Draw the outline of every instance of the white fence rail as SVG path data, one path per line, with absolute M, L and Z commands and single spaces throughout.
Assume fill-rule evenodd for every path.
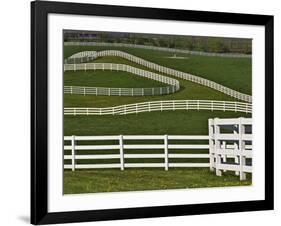
M 222 171 L 235 171 L 236 175 L 240 175 L 240 180 L 246 180 L 246 173 L 252 173 L 252 167 L 248 160 L 252 160 L 252 118 L 240 118 L 220 119 L 217 118 L 213 119 L 209 119 L 209 135 L 119 135 L 97 136 L 64 136 L 64 168 L 73 170 L 80 169 L 91 169 L 118 168 L 122 170 L 126 168 L 150 168 L 154 167 L 167 169 L 175 167 L 209 167 L 211 171 L 215 170 L 217 176 L 222 176 Z M 163 161 L 151 162 L 151 160 L 158 159 Z M 134 159 L 139 162 L 130 162 L 129 159 Z M 115 163 L 109 162 L 107 160 L 115 160 Z M 88 162 L 80 162 L 82 159 Z M 191 160 L 197 159 L 196 163 Z M 181 159 L 178 163 L 176 159 Z M 208 159 L 208 161 L 203 161 L 203 159 Z M 180 153 L 174 152 L 180 150 Z M 144 143 L 149 141 L 151 143 Z M 107 144 L 100 144 L 104 142 Z
M 111 168 L 119 168 L 123 170 L 126 168 L 134 168 L 138 167 L 142 168 L 153 167 L 159 167 L 167 170 L 174 167 L 211 167 L 208 162 L 203 163 L 185 162 L 170 162 L 170 159 L 209 159 L 209 155 L 207 151 L 209 148 L 209 144 L 171 144 L 168 142 L 175 140 L 185 141 L 198 140 L 208 141 L 210 136 L 195 136 L 173 135 L 121 135 L 117 136 L 65 136 L 64 141 L 70 141 L 70 144 L 64 146 L 64 150 L 72 151 L 68 155 L 64 155 L 64 160 L 71 160 L 71 164 L 65 164 L 63 168 L 72 170 L 79 169 L 88 169 Z M 79 164 L 76 160 L 99 160 L 118 159 L 119 163 L 105 163 L 101 164 L 97 163 L 91 164 Z M 105 145 L 95 145 L 79 144 L 79 141 L 117 141 L 117 144 Z M 149 162 L 143 163 L 127 163 L 126 159 L 161 159 L 164 161 L 160 163 L 159 162 L 153 163 Z M 169 153 L 174 149 L 181 150 L 192 150 L 196 153 Z M 132 153 L 128 154 L 125 150 L 130 150 L 130 152 L 145 150 L 153 152 L 148 154 Z M 97 150 L 104 152 L 101 154 L 83 154 L 83 151 L 90 151 L 88 150 L 96 151 Z M 150 140 L 163 142 L 160 144 L 142 144 L 141 142 Z M 206 154 L 197 153 L 196 150 L 206 150 Z M 116 151 L 116 154 L 105 154 L 109 151 Z M 154 150 L 162 150 L 162 153 L 153 153 Z M 127 141 L 131 141 L 130 144 L 126 144 Z
M 143 59 L 127 53 L 122 51 L 112 50 L 107 50 L 103 51 L 97 52 L 97 56 L 99 57 L 106 56 L 116 56 L 121 57 L 133 62 L 144 66 L 153 70 L 180 78 L 186 80 L 194 82 L 208 87 L 218 91 L 235 98 L 241 100 L 248 102 L 252 102 L 252 98 L 251 96 L 234 90 L 207 79 L 202 78 L 191 74 L 166 67 L 147 61 Z
M 161 111 L 174 110 L 200 110 L 223 111 L 230 111 L 237 112 L 252 113 L 252 104 L 249 103 L 239 102 L 221 101 L 205 100 L 169 100 L 165 101 L 157 101 L 137 103 L 112 107 L 100 108 L 67 108 L 69 107 L 64 108 L 64 115 L 123 115 L 139 113 L 144 112 Z
M 118 43 L 113 43 L 93 42 L 65 42 L 64 45 L 67 46 L 96 46 L 115 47 L 135 48 L 155 50 L 176 53 L 181 53 L 193 55 L 210 56 L 215 57 L 213 56 L 220 57 L 239 58 L 251 58 L 252 56 L 248 54 L 230 53 L 215 53 L 209 52 L 195 51 L 184 49 L 168 48 L 164 47 L 160 47 L 143 45 L 134 44 Z
M 123 71 L 160 82 L 170 85 L 163 87 L 141 88 L 120 88 L 98 87 L 92 87 L 70 86 L 64 86 L 64 93 L 73 94 L 77 94 L 86 95 L 90 94 L 97 95 L 122 96 L 144 96 L 163 95 L 173 93 L 180 89 L 180 85 L 178 80 L 165 76 L 152 72 L 144 70 L 127 65 L 122 64 L 106 63 L 85 63 L 81 64 L 64 64 L 64 71 L 70 71 L 85 70 L 83 71 L 92 70 L 106 70 Z M 82 54 L 83 52 L 79 53 Z
M 210 168 L 212 171 L 215 170 L 217 176 L 221 176 L 223 171 L 235 171 L 236 175 L 240 175 L 240 180 L 246 180 L 246 173 L 252 173 L 252 166 L 246 160 L 252 160 L 252 119 L 248 118 L 226 119 L 220 119 L 216 118 L 214 119 L 209 119 L 209 133 L 210 141 L 209 139 L 210 150 Z M 228 133 L 221 131 L 226 128 L 228 129 Z M 229 156 L 233 157 L 230 160 Z M 234 158 L 234 161 L 231 160 Z
M 89 95 L 108 96 L 150 96 L 165 95 L 173 93 L 176 91 L 174 86 L 159 87 L 145 88 L 119 88 L 99 87 L 93 87 L 73 86 L 64 86 L 64 93 L 69 94 Z

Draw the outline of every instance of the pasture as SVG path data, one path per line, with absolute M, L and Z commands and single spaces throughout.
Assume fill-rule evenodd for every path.
M 233 172 L 226 172 L 223 177 L 218 177 L 207 168 L 174 168 L 168 171 L 161 169 L 126 169 L 122 171 L 118 169 L 103 169 L 81 170 L 74 171 L 64 170 L 64 194 L 70 194 L 100 192 L 132 191 L 166 189 L 174 189 L 251 185 L 251 176 L 242 182 Z M 162 134 L 180 135 L 184 134 L 193 135 L 208 135 L 208 119 L 217 117 L 224 118 L 251 117 L 251 114 L 235 112 L 184 110 L 151 112 L 126 115 L 75 116 L 64 115 L 64 136 L 77 135 L 81 136 L 108 135 L 137 135 Z M 154 50 L 112 47 L 68 46 L 64 46 L 64 58 L 68 57 L 75 53 L 88 50 L 97 50 L 114 49 L 124 51 L 147 60 L 161 65 L 197 75 L 211 80 L 238 91 L 251 95 L 251 59 L 243 58 L 229 58 L 198 56 L 183 54 L 177 54 L 181 59 L 174 58 L 172 53 L 167 53 Z M 176 78 L 180 83 L 180 90 L 172 94 L 155 96 L 107 96 L 64 94 L 64 107 L 93 107 L 100 108 L 151 101 L 166 100 L 211 100 L 238 101 L 236 99 L 213 89 L 180 78 Z M 88 86 L 128 88 L 151 87 L 160 87 L 166 84 L 149 79 L 144 78 L 125 72 L 105 70 L 98 70 L 96 71 L 68 71 L 64 73 L 64 86 Z M 149 71 L 155 71 L 122 58 L 111 56 L 104 56 L 91 61 L 95 63 L 114 63 L 125 64 Z M 147 159 L 146 162 L 158 162 L 163 160 Z M 87 163 L 91 160 L 79 160 L 79 162 Z M 142 153 L 143 150 L 134 150 L 134 153 Z M 117 160 L 101 160 L 106 162 L 110 161 L 115 162 Z M 199 154 L 207 152 L 200 149 Z M 191 163 L 197 161 L 190 158 Z M 129 162 L 138 162 L 136 159 Z M 177 162 L 182 161 L 178 158 Z
M 199 56 L 184 54 L 177 54 L 177 56 L 188 57 L 184 59 L 167 58 L 167 56 L 172 56 L 175 54 L 167 52 L 144 49 L 125 48 L 117 47 L 105 47 L 83 46 L 64 46 L 64 57 L 66 58 L 77 52 L 85 51 L 90 50 L 95 50 L 97 51 L 110 49 L 115 50 L 119 50 L 124 51 L 152 62 L 185 72 L 188 72 L 194 74 L 203 78 L 209 79 L 218 83 L 226 86 L 233 89 L 247 94 L 251 94 L 251 86 L 252 82 L 251 78 L 252 70 L 251 63 L 251 59 L 245 58 L 227 58 L 217 57 Z M 100 61 L 105 62 L 101 58 Z

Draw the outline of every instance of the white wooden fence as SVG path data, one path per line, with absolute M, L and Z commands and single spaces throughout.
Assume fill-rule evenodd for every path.
M 70 86 L 64 86 L 64 93 L 73 94 L 79 94 L 86 95 L 90 94 L 97 95 L 120 96 L 144 96 L 163 95 L 173 93 L 180 89 L 180 85 L 178 80 L 152 72 L 144 70 L 127 65 L 123 64 L 105 63 L 84 63 L 82 64 L 64 64 L 64 71 L 70 71 L 85 70 L 83 71 L 92 70 L 108 70 L 123 71 L 127 72 L 143 77 L 167 84 L 169 86 L 162 87 L 140 88 L 120 88 L 98 87 L 92 87 Z
M 114 43 L 94 42 L 65 42 L 64 45 L 67 46 L 98 46 L 113 47 L 117 47 L 134 48 L 147 49 L 161 51 L 176 53 L 181 53 L 193 55 L 210 56 L 215 57 L 213 56 L 220 57 L 241 58 L 249 58 L 253 57 L 249 54 L 229 53 L 216 53 L 199 51 L 195 51 L 184 49 L 168 48 L 164 47 L 160 47 L 144 45 L 133 44 L 119 43 Z
M 236 171 L 236 175 L 240 175 L 240 180 L 246 180 L 246 173 L 252 173 L 252 166 L 247 163 L 246 159 L 252 159 L 252 118 L 245 118 L 223 119 L 216 118 L 214 119 L 209 119 L 209 139 L 210 150 L 209 148 L 210 156 L 210 169 L 216 171 L 216 175 L 221 176 L 223 171 Z M 224 129 L 226 131 L 221 131 Z
M 79 52 L 75 54 L 74 54 L 65 60 L 65 64 L 74 64 L 88 62 L 97 58 L 98 56 L 96 51 L 82 51 L 84 52 Z
M 170 94 L 176 92 L 176 90 L 175 86 L 158 87 L 146 88 L 120 88 L 100 87 L 93 87 L 73 86 L 64 86 L 64 93 L 69 94 L 89 95 L 108 96 L 150 96 L 165 95 Z
M 118 168 L 122 170 L 126 168 L 143 168 L 152 167 L 163 168 L 167 170 L 174 167 L 209 167 L 212 171 L 216 170 L 216 176 L 222 176 L 222 171 L 235 171 L 236 175 L 240 175 L 240 180 L 246 180 L 246 173 L 252 173 L 252 165 L 247 163 L 246 159 L 252 159 L 252 120 L 249 118 L 240 118 L 220 119 L 217 118 L 213 119 L 209 119 L 209 135 L 120 135 L 98 136 L 64 136 L 64 160 L 69 162 L 64 162 L 64 168 L 73 170 L 80 169 L 91 169 Z M 86 142 L 114 142 L 109 144 L 96 144 Z M 146 162 L 144 161 L 153 159 L 163 160 L 160 162 Z M 131 159 L 136 159 L 139 163 L 134 163 L 125 161 Z M 114 163 L 106 162 L 108 160 L 118 160 Z M 91 162 L 92 160 L 97 161 L 103 160 L 103 163 Z M 182 159 L 180 162 L 172 161 L 177 159 Z M 199 159 L 195 162 L 189 161 L 192 159 Z M 85 160 L 89 162 L 83 163 L 78 161 Z M 146 150 L 146 153 L 140 153 L 141 150 Z M 173 152 L 180 149 L 181 153 Z M 143 143 L 148 141 L 153 142 L 148 144 Z M 208 161 L 200 162 L 204 159 L 208 159 Z M 228 133 L 221 131 L 224 128 Z M 188 153 L 184 153 L 181 151 L 188 151 Z M 148 155 L 147 151 L 151 152 Z
M 207 79 L 202 78 L 198 76 L 193 75 L 189 73 L 183 72 L 173 69 L 156 64 L 135 56 L 122 51 L 112 50 L 107 50 L 103 51 L 97 52 L 98 57 L 107 56 L 116 56 L 121 57 L 133 62 L 144 66 L 153 70 L 180 78 L 186 80 L 194 82 L 208 87 L 218 91 L 235 98 L 241 100 L 249 102 L 252 102 L 252 98 L 250 95 L 244 94 L 242 93 L 229 88 Z
M 248 113 L 252 113 L 252 104 L 248 103 L 240 102 L 222 101 L 203 100 L 169 100 L 165 101 L 156 101 L 137 103 L 112 107 L 98 108 L 82 108 L 64 107 L 64 115 L 120 115 L 135 114 L 143 112 L 161 111 L 174 110 L 200 110 L 223 111 L 227 111 Z
M 165 168 L 165 170 L 174 167 L 210 167 L 210 163 L 191 163 L 193 162 L 185 163 L 169 162 L 170 159 L 197 159 L 195 158 L 204 159 L 209 159 L 209 154 L 207 152 L 205 154 L 197 153 L 196 150 L 206 150 L 210 149 L 208 144 L 170 144 L 169 141 L 179 140 L 179 141 L 202 140 L 208 141 L 210 136 L 195 136 L 173 135 L 120 135 L 118 136 L 65 136 L 64 141 L 70 141 L 70 145 L 65 145 L 63 150 L 71 150 L 70 154 L 64 156 L 64 160 L 71 160 L 71 164 L 65 164 L 63 168 L 72 170 L 79 169 L 87 169 L 110 168 L 120 168 L 120 169 L 140 167 L 140 168 L 155 167 Z M 90 164 L 78 164 L 76 160 L 82 160 L 118 159 L 120 163 Z M 163 163 L 126 163 L 126 159 L 162 159 Z M 91 145 L 79 144 L 79 141 L 117 141 L 117 144 L 107 145 Z M 126 150 L 136 151 L 143 150 L 150 150 L 153 154 L 126 154 Z M 180 150 L 187 150 L 192 149 L 195 153 L 170 153 L 168 152 L 175 149 Z M 80 152 L 87 151 L 103 150 L 103 154 L 84 154 Z M 143 141 L 150 141 L 148 140 L 158 141 L 162 141 L 162 144 L 142 144 Z M 154 150 L 161 150 L 164 152 L 159 154 L 153 153 Z M 106 154 L 107 151 L 112 151 L 112 150 L 117 152 L 114 154 Z M 126 144 L 127 141 L 131 141 L 130 144 Z

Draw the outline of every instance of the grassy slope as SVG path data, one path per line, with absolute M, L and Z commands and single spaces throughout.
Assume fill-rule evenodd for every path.
M 250 177 L 245 181 L 239 181 L 239 177 L 233 175 L 233 173 L 223 173 L 223 177 L 217 177 L 214 173 L 209 171 L 209 169 L 195 169 L 189 168 L 187 169 L 169 169 L 169 171 L 165 171 L 162 169 L 126 169 L 125 171 L 115 170 L 102 170 L 74 171 L 76 172 L 68 171 L 64 171 L 64 193 L 67 194 L 88 193 L 99 192 L 109 192 L 132 191 L 154 190 L 159 189 L 174 189 L 187 188 L 210 187 L 214 187 L 246 185 L 250 185 L 251 181 Z
M 129 73 L 125 72 L 109 71 L 102 71 L 100 70 L 94 71 L 69 71 L 64 73 L 64 85 L 71 86 L 77 86 L 100 87 L 105 87 L 128 88 L 132 88 L 153 87 L 160 87 L 167 86 L 166 84 L 150 79 L 145 78 Z
M 106 96 L 96 96 L 90 95 L 86 96 L 65 94 L 64 99 L 64 107 L 106 107 L 139 102 L 153 101 L 160 100 L 183 99 L 204 99 L 221 100 L 236 101 L 238 100 L 219 92 L 212 89 L 189 81 L 176 78 L 180 81 L 181 89 L 177 92 L 173 94 L 161 96 L 132 97 Z M 116 63 L 127 64 L 144 69 L 149 70 L 149 69 L 140 66 L 124 59 L 117 57 L 103 57 L 96 60 L 95 62 L 112 62 Z M 85 78 L 82 71 L 80 72 L 74 72 L 75 74 L 80 73 L 76 78 L 80 83 L 75 83 L 76 81 L 69 82 L 68 77 L 68 72 L 66 73 L 65 80 L 65 84 L 77 85 L 82 83 L 86 85 L 87 81 L 94 85 L 94 80 L 93 83 L 88 78 L 85 82 L 81 81 Z M 132 79 L 128 81 L 129 77 L 124 76 L 123 78 L 120 74 L 120 81 L 116 81 L 119 85 L 123 84 L 133 83 Z M 102 77 L 102 75 L 99 79 L 99 84 L 108 84 L 108 86 L 116 86 L 109 82 L 106 76 Z M 143 85 L 147 83 L 149 87 L 149 84 L 154 81 L 149 79 L 145 79 L 141 81 Z M 98 70 L 97 73 L 110 73 L 110 71 L 103 72 Z M 130 78 L 134 78 L 134 82 L 136 76 Z M 116 72 L 116 76 L 119 72 Z
M 191 73 L 211 80 L 219 83 L 228 87 L 244 93 L 251 94 L 251 85 L 252 81 L 251 76 L 252 71 L 251 66 L 251 59 L 243 58 L 230 58 L 214 57 L 198 56 L 183 54 L 177 54 L 177 56 L 184 56 L 188 59 L 173 59 L 166 57 L 174 55 L 167 52 L 151 50 L 128 48 L 105 47 L 73 46 L 64 46 L 64 54 L 65 58 L 68 57 L 74 53 L 81 51 L 91 50 L 95 50 L 114 49 L 121 50 L 140 57 L 155 63 L 179 70 Z

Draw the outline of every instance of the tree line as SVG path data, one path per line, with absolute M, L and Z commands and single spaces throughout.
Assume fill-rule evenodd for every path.
M 197 51 L 211 52 L 222 53 L 240 53 L 251 54 L 252 50 L 252 39 L 225 38 L 215 37 L 192 36 L 170 35 L 141 34 L 133 33 L 106 32 L 93 32 L 71 31 L 64 31 L 64 41 L 89 41 L 115 43 L 124 43 L 131 44 L 148 45 L 160 47 L 176 48 L 181 49 L 185 49 Z

